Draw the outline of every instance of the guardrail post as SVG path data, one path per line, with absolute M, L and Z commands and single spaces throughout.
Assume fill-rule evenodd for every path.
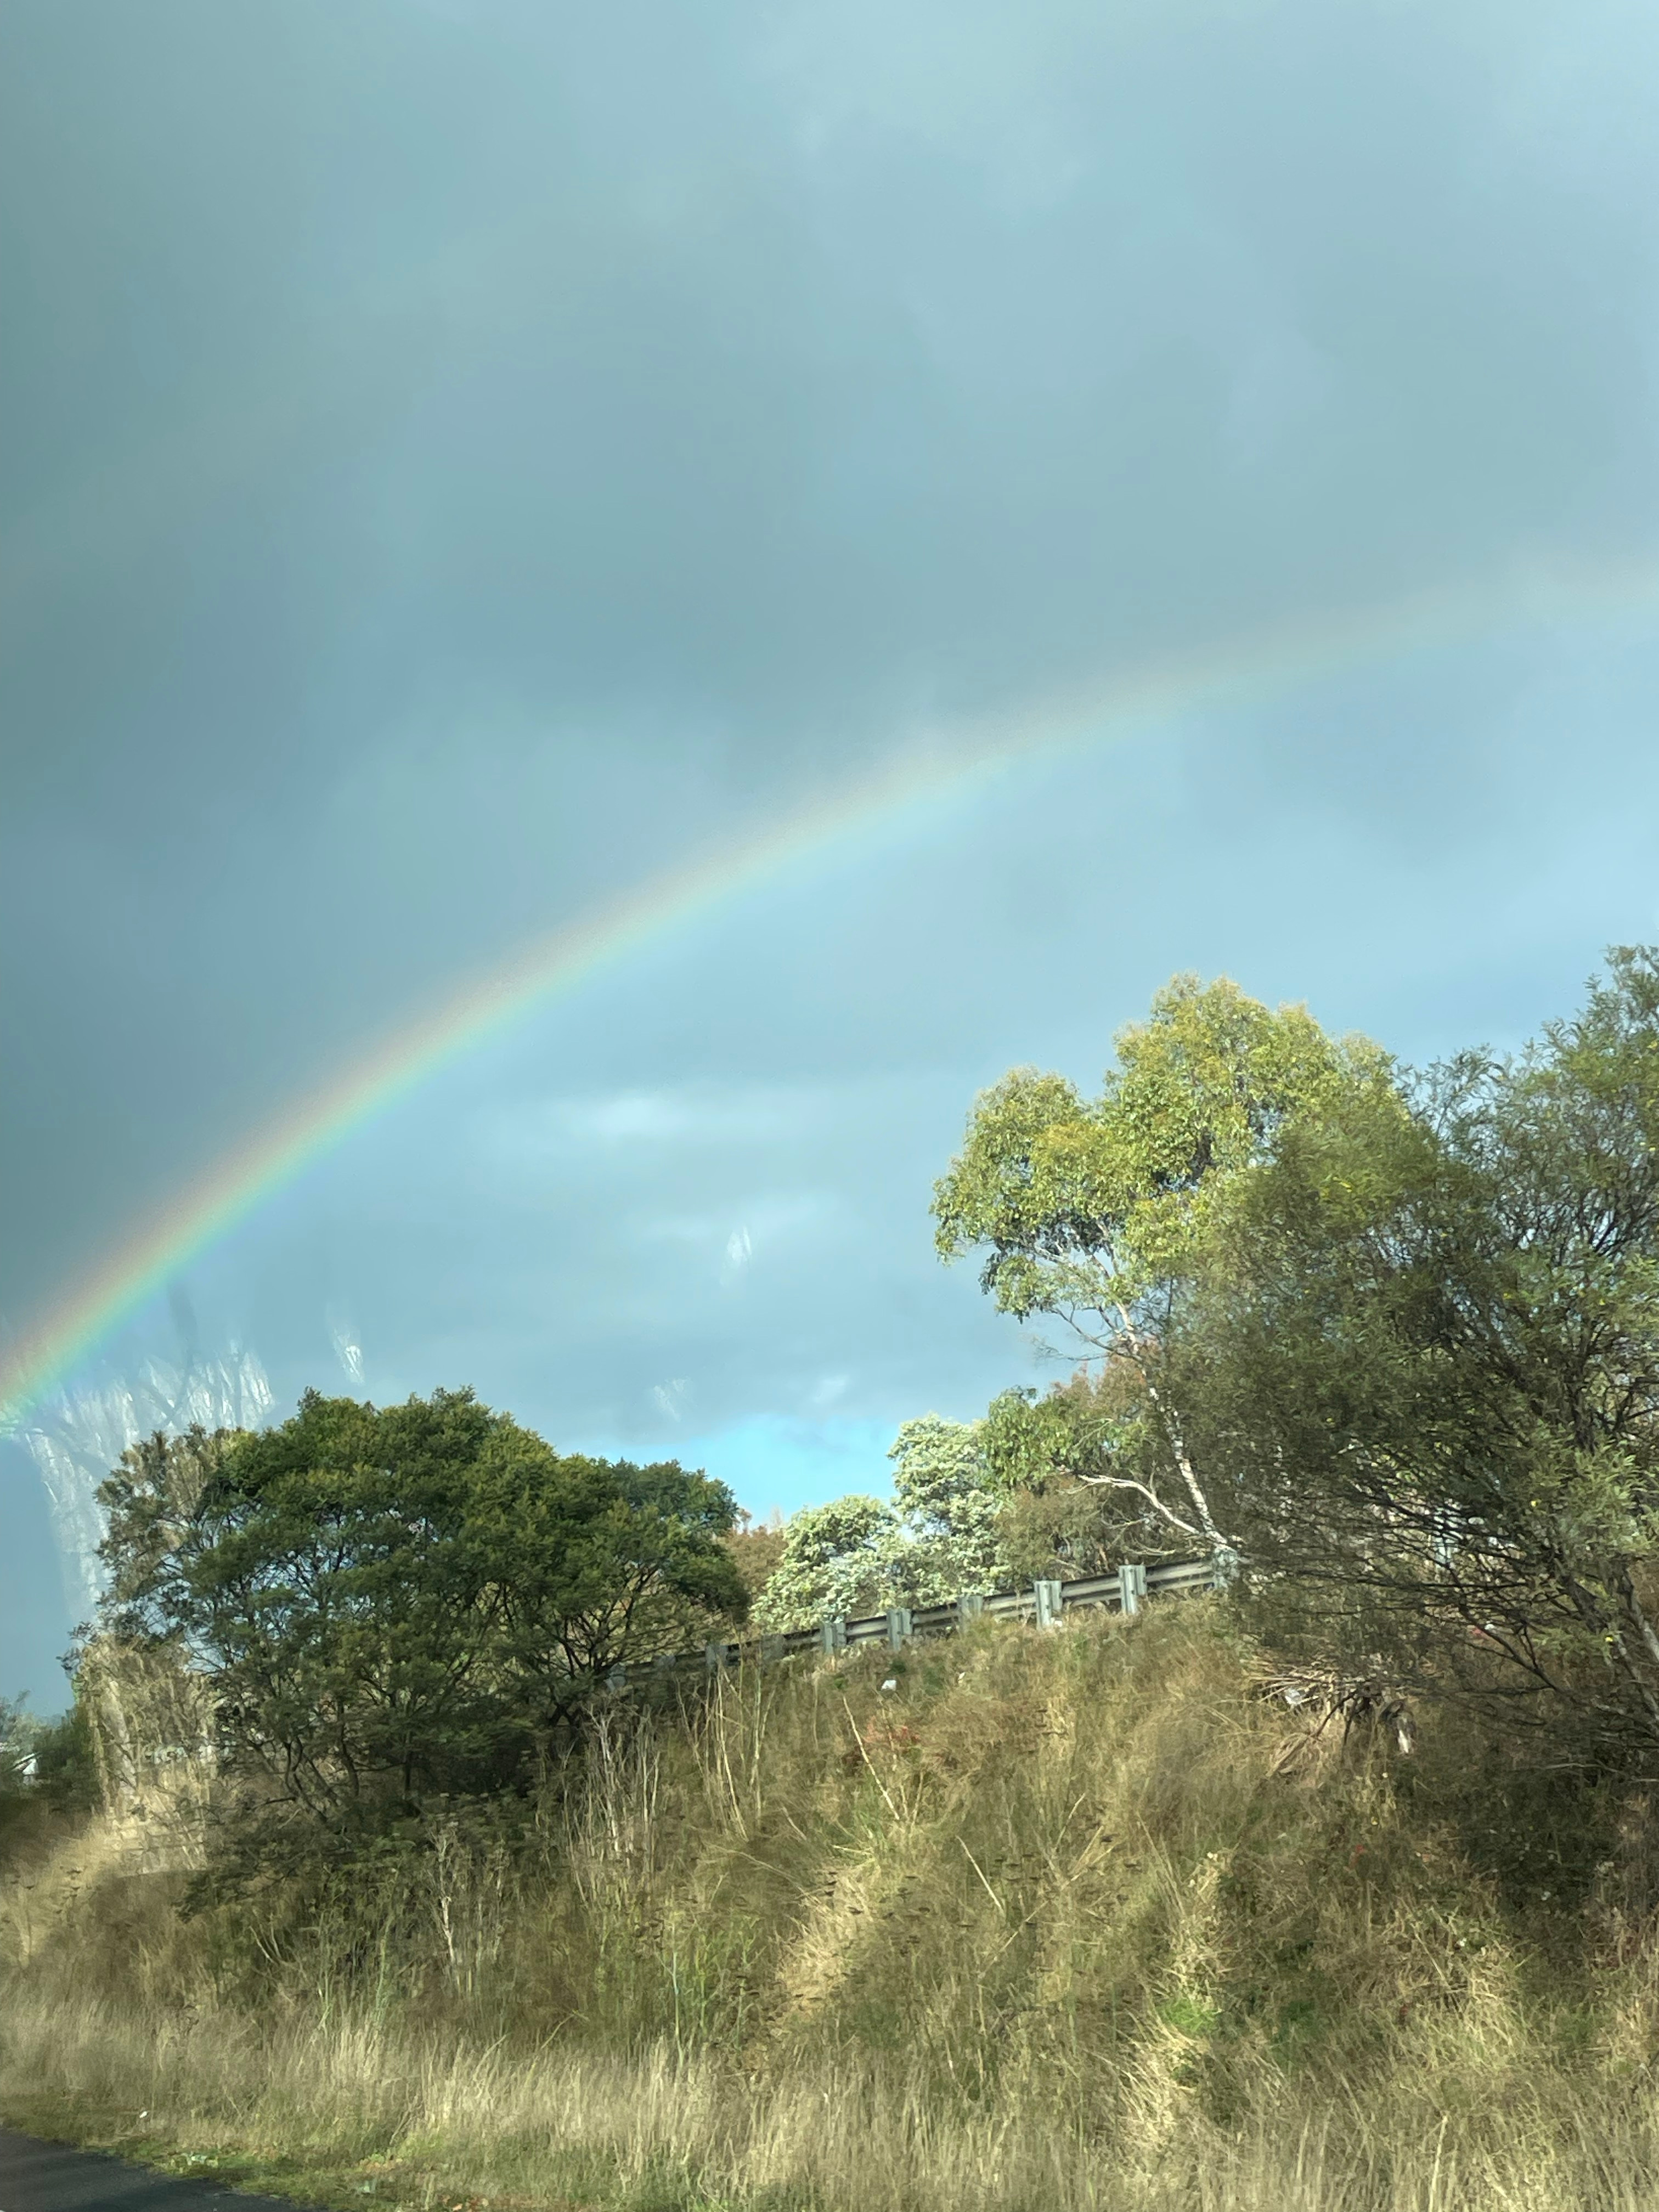
M 625 1663 L 617 1663 L 608 1670 L 605 1679 L 607 1688 L 613 1692 L 621 1692 L 626 1686 L 628 1671 Z
M 728 1649 L 726 1642 L 723 1639 L 707 1641 L 704 1647 L 705 1666 L 710 1674 L 723 1670 L 727 1662 Z
M 1215 1589 L 1224 1590 L 1230 1587 L 1237 1577 L 1241 1563 L 1239 1553 L 1230 1546 L 1223 1546 L 1213 1554 L 1212 1579 Z
M 887 1627 L 887 1638 L 890 1647 L 895 1649 L 900 1648 L 910 1637 L 912 1631 L 912 1609 L 907 1607 L 896 1606 L 889 1608 L 886 1615 Z
M 1137 1563 L 1123 1563 L 1119 1569 L 1121 1607 L 1124 1615 L 1134 1615 L 1140 1610 L 1147 1594 L 1147 1579 L 1146 1565 Z
M 1059 1626 L 1061 1613 L 1061 1583 L 1055 1578 L 1037 1578 L 1033 1583 L 1036 1613 L 1036 1624 L 1039 1628 L 1048 1629 Z
M 985 1599 L 983 1594 L 962 1594 L 956 1599 L 958 1627 L 965 1626 L 969 1622 L 981 1618 L 984 1613 Z
M 824 1655 L 831 1656 L 846 1650 L 847 1643 L 847 1623 L 845 1616 L 830 1616 L 819 1622 L 818 1632 L 820 1649 Z
M 785 1636 L 780 1633 L 767 1633 L 761 1636 L 759 1654 L 761 1665 L 772 1664 L 785 1656 L 787 1646 Z

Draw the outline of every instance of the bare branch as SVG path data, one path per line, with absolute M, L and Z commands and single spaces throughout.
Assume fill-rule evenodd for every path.
M 1109 1487 L 1115 1490 L 1133 1492 L 1142 1496 L 1159 1516 L 1183 1533 L 1196 1539 L 1200 1536 L 1200 1530 L 1183 1519 L 1169 1506 L 1146 1485 L 1129 1478 L 1108 1475 L 1094 1476 L 1080 1474 L 1076 1478 L 1088 1486 Z

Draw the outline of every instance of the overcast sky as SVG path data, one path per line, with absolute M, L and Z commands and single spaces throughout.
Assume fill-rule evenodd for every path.
M 1659 556 L 1659 16 L 1645 0 L 1054 0 L 568 7 L 551 0 L 0 0 L 0 496 L 3 496 L 3 1230 L 0 1311 L 20 1331 L 143 1215 L 392 1021 L 592 903 L 875 769 L 898 748 L 1108 688 L 1124 672 L 1412 600 L 1480 610 L 1395 645 L 1099 729 L 821 853 L 547 1005 L 354 1134 L 190 1267 L 177 1297 L 101 1348 L 86 1379 L 112 1379 L 178 1336 L 256 1352 L 284 1410 L 304 1384 L 349 1389 L 351 1343 L 375 1399 L 466 1382 L 564 1445 L 694 1458 L 758 1512 L 880 1483 L 896 1422 L 930 1407 L 961 1418 L 1042 1368 L 1038 1350 L 933 1257 L 927 1204 L 976 1089 L 1021 1060 L 1097 1081 L 1115 1031 L 1176 969 L 1219 971 L 1419 1059 L 1476 1039 L 1510 1042 L 1571 1003 L 1607 942 L 1659 937 L 1659 620 L 1644 565 Z M 52 1705 L 68 1624 L 33 1463 L 0 1445 L 0 1687 Z

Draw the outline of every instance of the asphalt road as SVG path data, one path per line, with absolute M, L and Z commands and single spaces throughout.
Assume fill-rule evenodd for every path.
M 295 2212 L 292 2203 L 235 2191 L 220 2181 L 161 2175 L 107 2154 L 44 2142 L 0 2127 L 0 2212 Z

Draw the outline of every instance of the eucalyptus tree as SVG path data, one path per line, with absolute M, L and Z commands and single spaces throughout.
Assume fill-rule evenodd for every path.
M 1107 1491 L 1167 1535 L 1220 1549 L 1227 1544 L 1224 1464 L 1206 1466 L 1186 1331 L 1214 1212 L 1230 1183 L 1268 1158 L 1287 1128 L 1319 1120 L 1356 1096 L 1401 1112 L 1388 1056 L 1364 1038 L 1332 1039 L 1303 1007 L 1268 1008 L 1224 978 L 1208 985 L 1183 975 L 1157 994 L 1148 1021 L 1124 1028 L 1099 1096 L 1087 1098 L 1064 1076 L 1018 1068 L 975 1101 L 963 1146 L 934 1192 L 938 1249 L 947 1261 L 982 1250 L 981 1285 L 1001 1310 L 1024 1321 L 1037 1315 L 1060 1323 L 1075 1353 L 1132 1383 L 1131 1401 L 1117 1410 L 1115 1437 L 1097 1424 L 1078 1478 Z M 1038 1412 L 1027 1445 L 1065 1448 L 1063 1409 Z M 1007 1407 L 1003 1428 L 1019 1427 Z

